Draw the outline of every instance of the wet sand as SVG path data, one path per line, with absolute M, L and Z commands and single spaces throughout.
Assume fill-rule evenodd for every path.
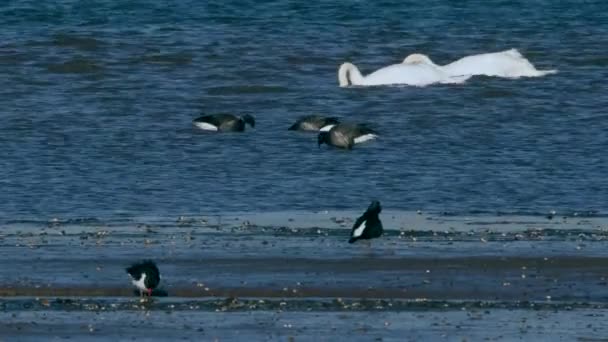
M 242 311 L 148 310 L 80 312 L 66 311 L 22 311 L 15 314 L 0 313 L 0 339 L 34 341 L 51 337 L 81 340 L 175 340 L 180 339 L 214 341 L 266 340 L 285 341 L 339 340 L 371 341 L 418 341 L 423 340 L 470 341 L 485 340 L 570 341 L 604 341 L 608 330 L 604 322 L 606 310 L 589 309 L 537 310 L 513 309 L 455 308 L 450 310 L 359 311 L 284 311 L 280 310 L 264 311 Z
M 171 220 L 150 220 L 134 222 L 87 220 L 65 220 L 6 222 L 0 234 L 0 340 L 35 340 L 42 337 L 71 337 L 79 340 L 124 339 L 164 340 L 168 339 L 239 340 L 251 337 L 257 340 L 310 340 L 314 339 L 395 340 L 447 339 L 454 340 L 597 340 L 608 336 L 608 326 L 605 322 L 608 255 L 604 252 L 608 226 L 603 217 L 459 217 L 439 214 L 393 213 L 382 215 L 387 234 L 368 245 L 345 243 L 354 214 L 325 212 L 212 217 L 182 217 Z M 143 303 L 136 297 L 124 268 L 132 262 L 144 258 L 155 258 L 162 272 L 161 288 L 151 300 Z

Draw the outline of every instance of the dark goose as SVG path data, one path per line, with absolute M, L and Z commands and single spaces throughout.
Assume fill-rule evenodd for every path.
M 334 125 L 339 123 L 338 119 L 333 117 L 324 117 L 317 115 L 310 115 L 301 118 L 295 122 L 292 126 L 290 126 L 288 130 L 309 131 L 319 131 L 323 127 L 330 125 Z
M 370 239 L 377 238 L 381 236 L 383 232 L 383 227 L 381 222 L 379 218 L 379 214 L 381 211 L 381 206 L 379 201 L 372 201 L 370 205 L 366 211 L 362 216 L 358 218 L 352 228 L 351 232 L 351 236 L 348 242 L 353 243 L 360 239 Z
M 377 137 L 377 133 L 373 130 L 362 124 L 344 123 L 340 123 L 335 125 L 329 125 L 322 128 L 318 136 L 318 142 L 319 146 L 325 143 L 329 145 L 341 148 L 350 149 L 356 144 L 373 139 Z
M 245 130 L 245 124 L 249 124 L 251 127 L 255 127 L 255 120 L 252 116 L 247 114 L 241 117 L 230 114 L 215 114 L 211 115 L 205 115 L 193 120 L 193 124 L 198 128 L 209 131 L 232 132 L 241 132 Z

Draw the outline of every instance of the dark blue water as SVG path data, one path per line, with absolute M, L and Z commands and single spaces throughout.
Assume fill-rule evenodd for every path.
M 484 212 L 543 213 L 549 210 L 607 212 L 608 126 L 606 81 L 608 62 L 608 5 L 603 1 L 493 1 L 488 3 L 432 1 L 317 2 L 285 1 L 226 1 L 215 4 L 199 1 L 94 1 L 6 1 L 0 7 L 0 213 L 4 218 L 97 217 L 197 214 L 231 211 L 267 211 L 365 208 L 371 198 L 379 198 L 386 208 L 405 210 L 445 210 L 453 212 Z M 504 50 L 517 48 L 540 69 L 559 69 L 559 74 L 531 79 L 474 78 L 461 86 L 338 88 L 337 67 L 346 60 L 355 63 L 365 74 L 417 52 L 428 54 L 440 65 L 469 54 Z M 382 138 L 348 152 L 316 147 L 316 136 L 286 131 L 298 117 L 314 113 L 337 116 L 346 121 L 366 122 L 379 131 Z M 192 128 L 191 120 L 203 113 L 253 114 L 258 125 L 242 134 L 204 134 Z

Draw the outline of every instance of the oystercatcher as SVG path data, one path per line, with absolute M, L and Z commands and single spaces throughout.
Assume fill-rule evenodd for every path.
M 146 292 L 148 296 L 151 296 L 153 291 L 158 285 L 160 281 L 160 275 L 159 270 L 155 263 L 149 260 L 144 261 L 139 263 L 134 264 L 126 269 L 126 272 L 131 276 L 133 285 L 138 288 L 142 297 Z

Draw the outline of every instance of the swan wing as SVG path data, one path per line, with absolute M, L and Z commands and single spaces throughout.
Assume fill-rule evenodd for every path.
M 448 76 L 436 68 L 426 64 L 421 63 L 419 64 L 395 64 L 380 69 L 364 77 L 363 82 L 364 85 L 377 85 L 400 84 L 419 86 L 423 86 L 440 82 Z
M 493 54 L 483 54 L 466 56 L 443 67 L 445 71 L 451 75 L 475 75 L 498 76 L 502 76 L 508 74 L 508 69 L 512 68 L 513 64 L 513 58 L 498 53 Z
M 468 74 L 470 75 L 462 75 L 450 76 L 442 80 L 440 83 L 445 84 L 461 84 L 465 82 L 474 75 Z
M 473 55 L 464 57 L 443 67 L 444 70 L 451 75 L 478 75 L 493 76 L 509 78 L 516 78 L 524 76 L 532 77 L 537 76 L 541 76 L 555 72 L 555 70 L 539 71 L 524 57 L 516 49 L 506 50 L 506 51 Z

